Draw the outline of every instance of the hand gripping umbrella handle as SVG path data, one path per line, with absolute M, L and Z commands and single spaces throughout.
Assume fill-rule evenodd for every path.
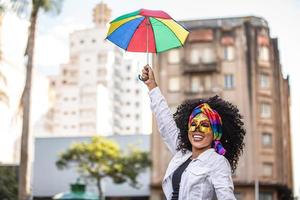
M 143 76 L 139 74 L 138 77 L 138 79 L 144 82 L 148 80 L 149 79 L 149 75 L 148 77 L 143 77 Z M 149 70 L 150 69 L 146 68 L 147 72 L 149 72 Z

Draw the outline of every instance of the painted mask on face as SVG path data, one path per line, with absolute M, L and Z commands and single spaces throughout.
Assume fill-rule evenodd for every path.
M 201 132 L 205 134 L 210 134 L 212 131 L 210 123 L 208 117 L 203 114 L 197 114 L 192 120 L 190 124 L 189 131 L 190 132 L 194 132 L 196 131 Z

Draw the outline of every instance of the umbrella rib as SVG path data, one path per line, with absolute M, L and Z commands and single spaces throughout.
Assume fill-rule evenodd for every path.
M 155 49 L 155 53 L 157 53 L 156 43 L 156 39 L 154 31 L 152 25 L 153 25 L 150 20 L 151 17 L 149 17 L 149 23 L 151 24 L 150 28 L 151 27 L 153 35 L 154 41 L 155 46 L 154 44 Z
M 128 47 L 130 46 L 131 40 L 134 35 L 140 26 L 146 18 L 146 17 L 143 16 L 144 18 L 137 27 L 134 31 L 131 37 L 127 46 L 125 50 L 127 51 Z

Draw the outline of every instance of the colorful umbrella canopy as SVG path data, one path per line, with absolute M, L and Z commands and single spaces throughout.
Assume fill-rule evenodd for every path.
M 107 35 L 107 39 L 123 49 L 127 51 L 134 52 L 146 52 L 157 53 L 165 51 L 171 49 L 183 46 L 184 43 L 189 33 L 189 32 L 173 19 L 164 11 L 152 10 L 140 9 L 140 10 L 130 13 L 121 16 L 117 18 L 110 23 L 110 27 Z

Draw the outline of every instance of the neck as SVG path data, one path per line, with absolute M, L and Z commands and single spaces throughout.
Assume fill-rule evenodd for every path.
M 201 148 L 201 149 L 193 147 L 192 148 L 192 159 L 195 159 L 196 158 L 201 154 L 210 148 L 210 146 L 206 146 L 208 147 Z

